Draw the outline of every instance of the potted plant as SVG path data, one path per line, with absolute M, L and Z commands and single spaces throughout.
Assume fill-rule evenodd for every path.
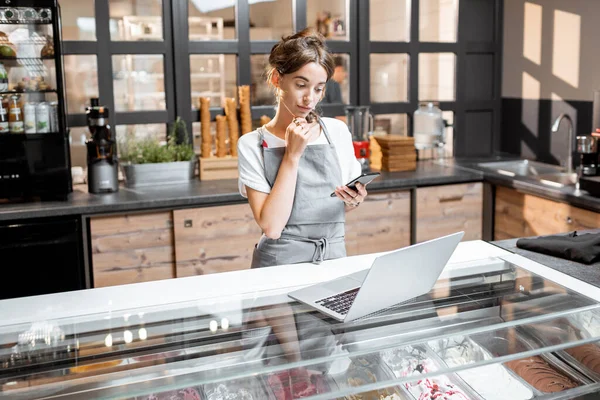
M 136 187 L 170 183 L 181 183 L 188 182 L 194 178 L 195 169 L 197 158 L 188 134 L 186 123 L 178 116 L 175 122 L 171 124 L 171 128 L 168 134 L 168 139 L 166 143 L 160 143 L 153 138 L 137 139 L 129 137 L 119 142 L 119 158 L 125 181 L 125 187 Z

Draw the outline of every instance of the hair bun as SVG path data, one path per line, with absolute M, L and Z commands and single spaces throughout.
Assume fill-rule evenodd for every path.
M 305 39 L 308 44 L 315 44 L 320 46 L 324 46 L 325 42 L 325 37 L 311 27 L 302 30 L 292 35 L 281 38 L 284 43 L 292 40 Z

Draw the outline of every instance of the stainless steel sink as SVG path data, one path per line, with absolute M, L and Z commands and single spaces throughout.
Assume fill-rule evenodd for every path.
M 503 175 L 509 176 L 538 177 L 542 175 L 559 174 L 564 172 L 564 168 L 554 165 L 528 160 L 515 160 L 513 161 L 492 162 L 484 163 L 479 163 L 478 166 L 484 168 L 494 170 L 494 171 Z
M 567 173 L 563 167 L 529 160 L 515 160 L 510 161 L 479 163 L 478 166 L 506 176 L 515 177 L 519 177 L 539 182 L 550 187 L 561 188 L 569 186 L 575 186 L 577 182 L 577 173 Z
M 550 186 L 557 187 L 574 186 L 577 182 L 577 173 L 571 173 L 562 172 L 558 173 L 539 175 L 537 178 L 541 183 Z

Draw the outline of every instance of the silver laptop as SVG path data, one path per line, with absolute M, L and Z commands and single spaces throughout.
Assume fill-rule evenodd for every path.
M 289 296 L 318 310 L 339 321 L 351 321 L 407 301 L 429 292 L 437 280 L 454 251 L 464 235 L 463 231 L 403 248 L 378 257 L 374 261 L 369 269 L 364 270 L 329 281 L 313 285 L 291 292 Z

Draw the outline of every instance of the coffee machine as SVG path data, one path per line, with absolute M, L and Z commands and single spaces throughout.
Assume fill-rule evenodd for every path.
M 593 176 L 597 175 L 598 169 L 598 161 L 597 140 L 594 136 L 588 135 L 576 136 L 576 150 L 579 156 L 579 162 L 578 171 L 581 176 Z
M 373 116 L 370 112 L 370 106 L 345 106 L 345 113 L 347 124 L 352 135 L 353 145 L 356 158 L 361 164 L 363 171 L 369 170 L 369 164 L 370 150 L 369 145 L 370 141 L 370 137 L 373 133 L 374 129 L 374 123 Z
M 112 133 L 108 122 L 109 112 L 108 108 L 98 105 L 98 99 L 91 99 L 91 106 L 87 108 L 87 118 L 88 128 L 91 134 L 91 138 L 86 141 L 87 153 L 88 179 L 88 191 L 91 193 L 112 193 L 118 191 L 118 163 L 116 151 L 116 143 L 113 139 Z

